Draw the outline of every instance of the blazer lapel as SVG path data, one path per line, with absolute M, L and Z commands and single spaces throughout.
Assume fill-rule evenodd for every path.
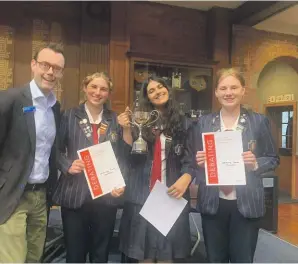
M 219 132 L 221 129 L 220 117 L 220 113 L 218 112 L 213 115 L 211 125 L 213 133 L 214 132 Z
M 250 124 L 250 119 L 249 121 L 248 111 L 245 109 L 241 107 L 241 109 L 240 116 L 238 121 L 237 130 L 241 131 L 242 132 L 243 150 L 243 151 L 247 151 L 248 149 L 248 144 L 250 136 L 249 134 L 250 128 L 249 130 Z
M 172 137 L 165 135 L 165 154 L 166 158 L 168 157 L 172 144 Z
M 91 144 L 93 144 L 92 129 L 90 122 L 84 107 L 84 103 L 80 105 L 79 106 L 75 111 L 75 115 L 78 119 L 78 124 L 80 128 L 84 134 Z
M 112 117 L 110 111 L 108 109 L 104 108 L 103 113 L 102 120 L 99 131 L 99 143 L 106 141 L 107 137 L 107 135 L 110 130 L 112 119 Z
M 31 144 L 32 150 L 34 152 L 35 152 L 36 146 L 36 134 L 35 121 L 34 116 L 35 110 L 29 111 L 26 112 L 24 108 L 27 107 L 33 106 L 33 102 L 31 93 L 30 89 L 30 85 L 27 85 L 29 86 L 25 88 L 23 93 L 22 104 L 23 115 L 24 115 L 28 129 L 28 132 Z
M 247 111 L 243 108 L 241 106 L 240 115 L 238 121 L 238 123 L 236 129 L 237 130 L 242 132 L 246 132 L 247 129 L 248 117 Z M 214 114 L 212 118 L 212 124 L 211 122 L 212 130 L 213 132 L 217 132 L 221 131 L 220 113 L 221 112 L 218 112 Z

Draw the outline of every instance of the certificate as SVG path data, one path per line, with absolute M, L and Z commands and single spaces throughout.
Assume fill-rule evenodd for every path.
M 162 235 L 166 236 L 172 228 L 175 223 L 187 204 L 187 200 L 183 198 L 178 199 L 171 196 L 167 193 L 168 189 L 166 185 L 162 184 L 160 181 L 156 181 L 156 182 L 150 194 L 142 208 L 139 214 L 142 216 L 158 230 Z
M 204 150 L 206 154 L 205 173 L 206 177 L 206 185 L 246 185 L 246 180 L 245 167 L 242 155 L 243 152 L 242 135 L 240 131 L 224 131 L 226 132 L 203 133 L 203 144 Z
M 110 141 L 104 142 L 78 151 L 78 154 L 81 160 L 85 163 L 85 167 L 84 172 L 89 188 L 92 198 L 95 199 L 104 195 L 111 192 L 115 188 L 120 188 L 125 186 L 125 182 L 120 169 Z

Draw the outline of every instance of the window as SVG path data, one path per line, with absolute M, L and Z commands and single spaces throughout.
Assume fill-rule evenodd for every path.
M 282 114 L 282 146 L 281 146 L 282 148 L 291 149 L 292 147 L 292 134 L 293 116 L 293 111 L 283 111 Z

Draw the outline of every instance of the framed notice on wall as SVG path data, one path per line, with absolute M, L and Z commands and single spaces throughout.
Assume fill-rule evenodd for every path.
M 5 90 L 13 86 L 13 74 L 14 54 L 14 29 L 8 26 L 0 26 L 0 90 Z

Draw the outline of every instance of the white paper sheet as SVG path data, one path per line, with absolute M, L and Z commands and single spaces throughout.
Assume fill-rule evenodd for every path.
M 125 182 L 120 169 L 115 155 L 110 140 L 105 142 L 101 143 L 78 151 L 79 158 L 83 160 L 85 164 L 85 168 L 84 172 L 89 188 L 92 198 L 95 199 L 101 196 L 111 192 L 115 188 L 120 188 L 125 186 Z
M 171 229 L 185 207 L 188 201 L 183 198 L 177 199 L 172 197 L 167 194 L 168 189 L 166 185 L 162 184 L 160 181 L 156 181 L 156 183 L 153 188 L 150 194 L 140 212 L 140 214 L 158 230 L 166 237 Z
M 226 132 L 203 133 L 203 146 L 206 153 L 206 162 L 205 167 L 206 181 L 206 185 L 246 185 L 245 167 L 242 155 L 243 151 L 242 135 L 240 131 L 224 131 Z

